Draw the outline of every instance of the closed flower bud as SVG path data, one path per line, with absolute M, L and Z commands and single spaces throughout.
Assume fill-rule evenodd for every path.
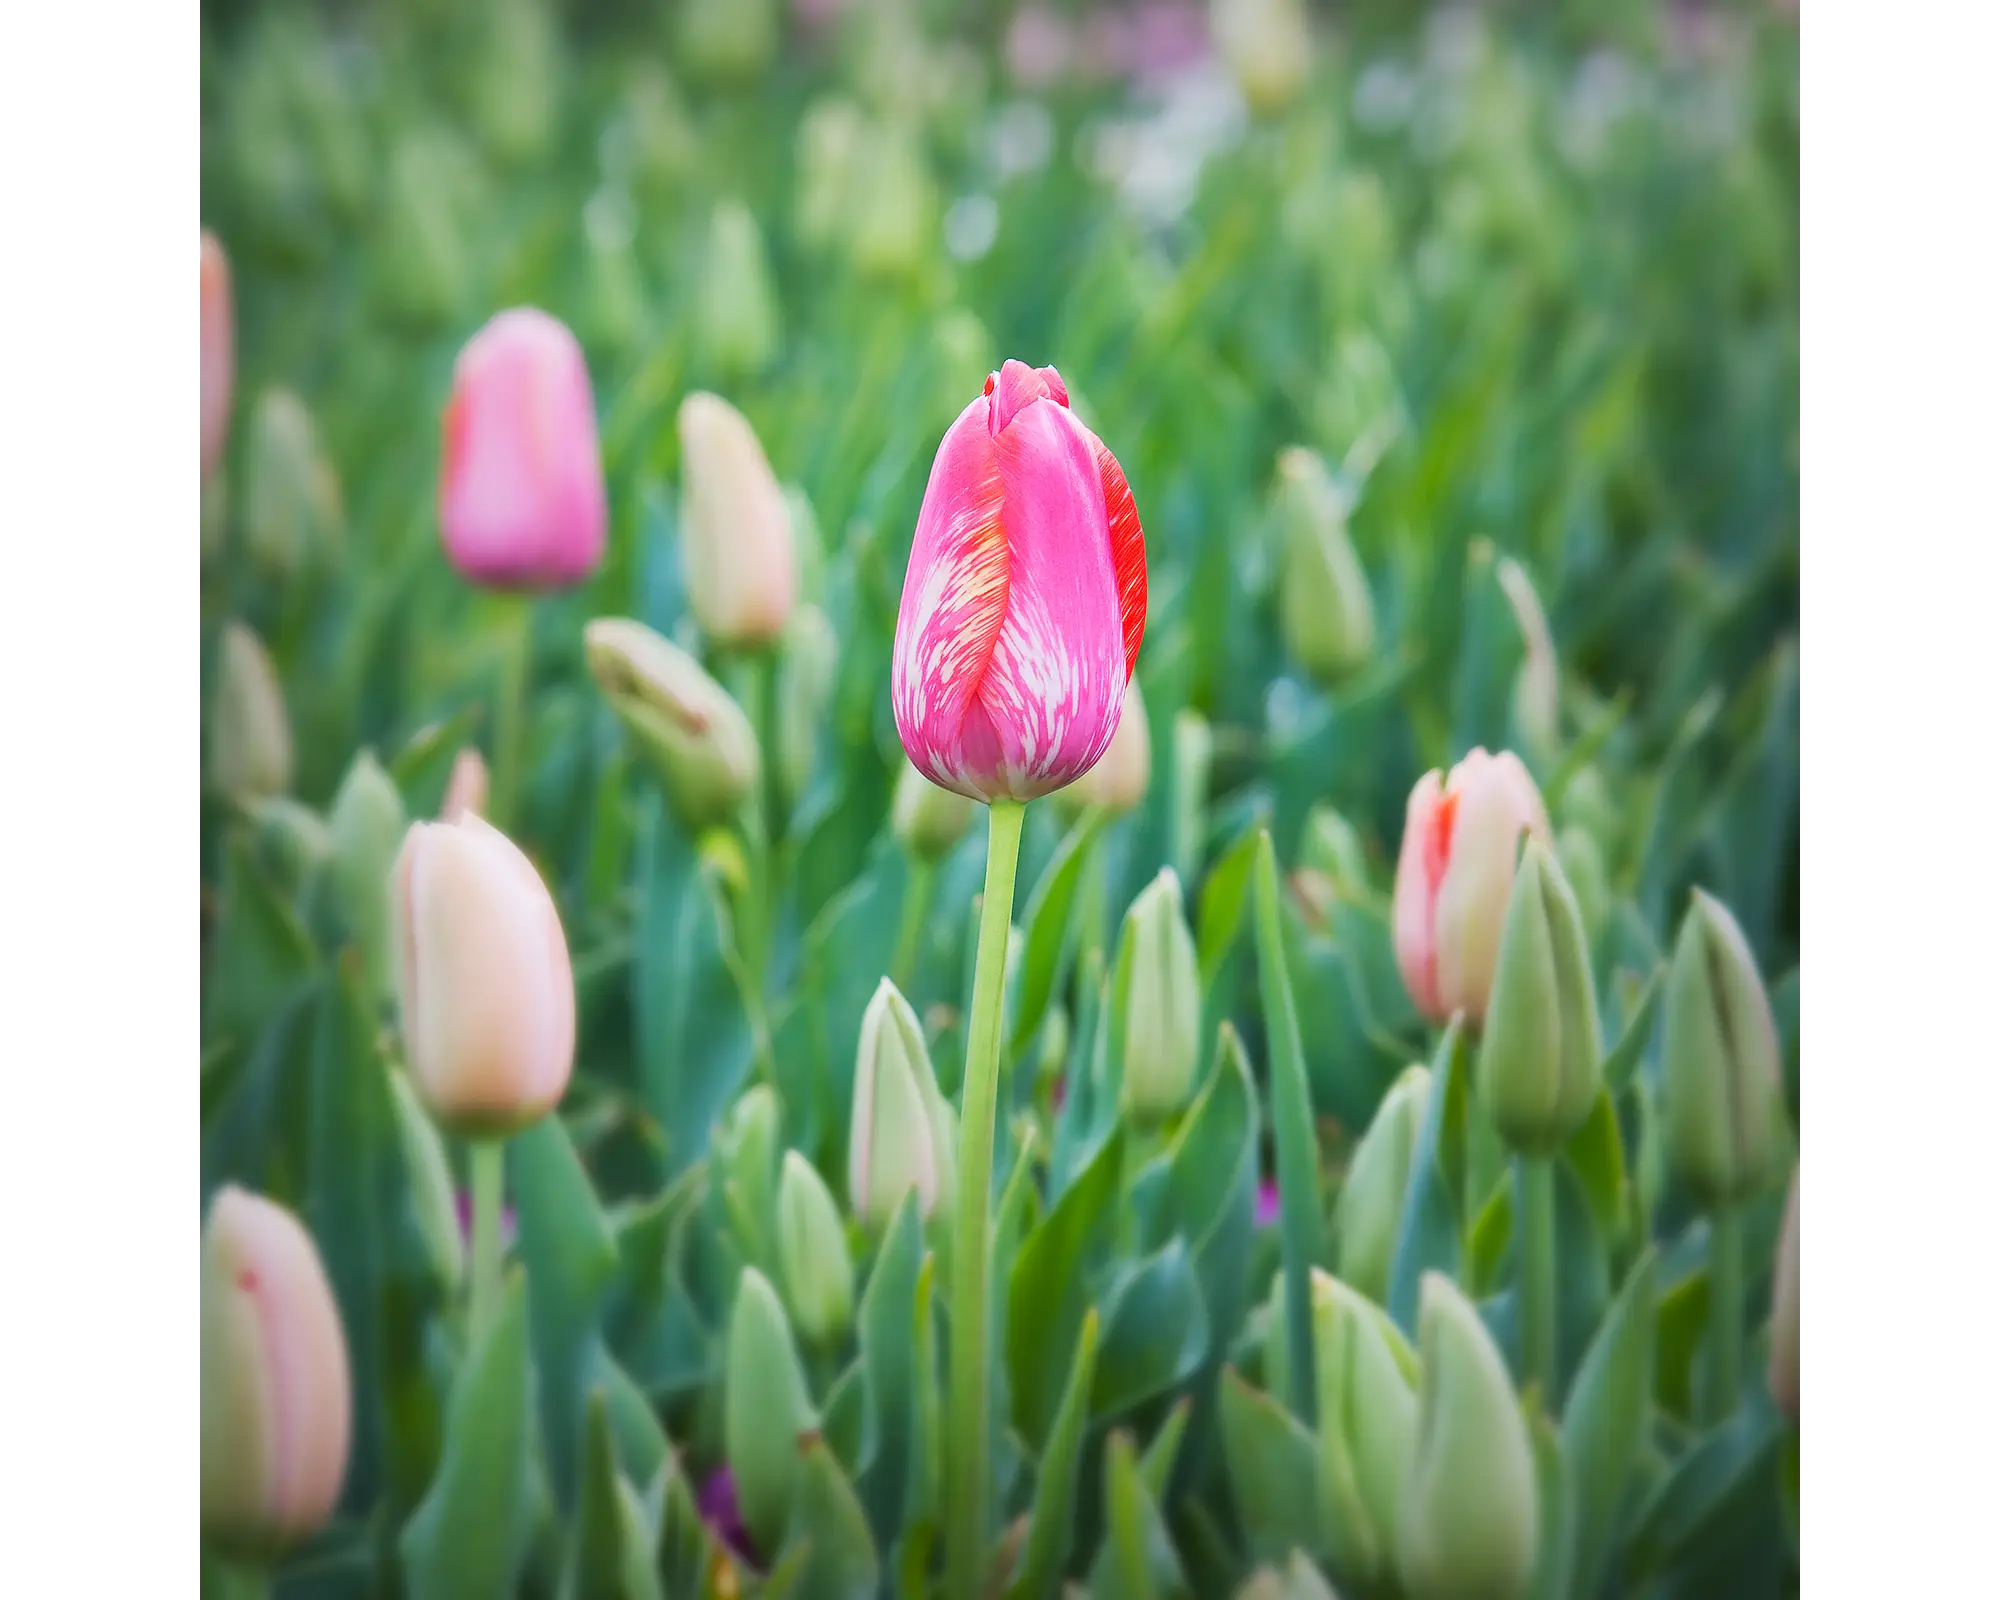
M 1526 571 L 1512 557 L 1500 559 L 1495 574 L 1515 614 L 1525 652 L 1513 690 L 1514 720 L 1531 752 L 1546 760 L 1557 753 L 1559 734 L 1559 681 L 1554 645 L 1544 612 Z
M 1339 1200 L 1339 1268 L 1341 1279 L 1380 1304 L 1386 1301 L 1395 1246 L 1400 1229 L 1408 1178 L 1431 1087 L 1431 1071 L 1421 1064 L 1412 1064 L 1399 1076 L 1378 1107 L 1353 1156 Z
M 1476 1309 L 1451 1280 L 1433 1271 L 1422 1279 L 1419 1335 L 1421 1376 L 1416 1452 L 1398 1509 L 1397 1568 L 1409 1600 L 1521 1600 L 1533 1579 L 1539 1540 L 1539 1493 L 1527 1427 L 1504 1362 Z
M 458 571 L 472 583 L 507 589 L 546 589 L 573 586 L 594 571 L 604 551 L 607 512 L 594 402 L 583 352 L 567 326 L 540 309 L 518 308 L 497 314 L 468 342 L 458 357 L 445 425 L 439 515 L 445 551 Z
M 892 699 L 899 736 L 912 762 L 934 782 L 976 799 L 1032 799 L 1072 783 L 1101 758 L 1114 737 L 1144 630 L 1146 575 L 1143 535 L 1125 476 L 1109 450 L 1073 415 L 1060 375 L 1010 359 L 949 428 L 934 460 L 904 582 L 892 663 Z
M 1104 756 L 1080 778 L 1057 794 L 1057 804 L 1072 816 L 1087 807 L 1098 807 L 1115 814 L 1131 811 L 1145 799 L 1151 778 L 1151 735 L 1138 679 L 1135 675 L 1127 685 L 1118 728 Z
M 1294 1549 L 1283 1572 L 1269 1567 L 1260 1568 L 1236 1591 L 1235 1600 L 1340 1600 L 1311 1559 L 1303 1551 Z
M 932 863 L 942 861 L 957 846 L 971 820 L 975 802 L 963 796 L 937 786 L 906 762 L 899 776 L 892 807 L 892 825 L 896 836 L 914 859 Z
M 394 902 L 399 936 L 402 1030 L 414 1084 L 433 1115 L 450 1130 L 477 1135 L 503 1135 L 532 1124 L 558 1104 L 570 1079 L 575 1043 L 575 993 L 566 939 L 552 897 L 531 862 L 510 839 L 470 813 L 453 822 L 413 823 L 394 867 Z
M 1127 915 L 1126 938 L 1131 941 L 1130 976 L 1126 997 L 1121 1102 L 1130 1114 L 1141 1120 L 1157 1120 L 1174 1114 L 1185 1102 L 1193 1085 L 1200 1043 L 1201 984 L 1194 943 L 1185 919 L 1179 879 L 1166 867 L 1135 899 Z
M 296 394 L 279 388 L 261 394 L 251 417 L 243 484 L 243 518 L 248 550 L 256 565 L 273 578 L 284 580 L 329 563 L 342 542 L 343 511 L 338 480 L 321 449 L 312 417 Z
M 1302 0 L 1211 0 L 1209 11 L 1211 32 L 1217 51 L 1231 70 L 1252 110 L 1271 113 L 1290 104 L 1304 84 L 1311 58 L 1311 42 Z
M 405 833 L 405 811 L 395 784 L 370 751 L 364 750 L 353 762 L 334 800 L 329 817 L 332 846 L 332 881 L 349 930 L 362 951 L 377 995 L 393 993 L 396 958 L 390 877 Z
M 796 1326 L 807 1342 L 825 1347 L 842 1339 L 851 1324 L 854 1305 L 854 1280 L 843 1227 L 834 1200 L 816 1169 L 794 1149 L 785 1154 L 778 1194 L 778 1251 L 785 1293 Z
M 1404 982 L 1420 1012 L 1441 1024 L 1461 1009 L 1475 1027 L 1484 1020 L 1522 833 L 1546 840 L 1550 830 L 1542 800 L 1525 767 L 1511 751 L 1494 756 L 1476 747 L 1443 778 L 1435 769 L 1421 778 L 1410 796 L 1396 877 L 1393 914 L 1394 945 Z
M 810 604 L 797 607 L 786 629 L 781 666 L 776 735 L 778 772 L 786 811 L 803 799 L 812 778 L 822 721 L 832 697 L 838 664 L 839 640 L 823 609 Z
M 1667 1162 L 1675 1174 L 1706 1207 L 1722 1207 L 1745 1198 L 1767 1183 L 1782 1153 L 1784 1108 L 1779 1039 L 1771 1008 L 1754 957 L 1736 921 L 1721 903 L 1696 889 L 1680 929 L 1666 986 L 1661 1091 Z
M 1575 824 L 1568 824 L 1559 831 L 1556 844 L 1556 857 L 1575 896 L 1581 913 L 1588 948 L 1595 949 L 1605 932 L 1611 913 L 1612 893 L 1601 847 L 1589 831 Z
M 1294 447 L 1280 454 L 1277 502 L 1284 545 L 1279 617 L 1287 650 L 1317 680 L 1331 685 L 1368 662 L 1374 648 L 1375 634 L 1372 595 L 1348 533 L 1346 500 L 1316 453 Z
M 936 199 L 921 140 L 914 127 L 876 125 L 865 142 L 862 170 L 866 177 L 855 194 L 856 209 L 852 239 L 853 262 L 861 274 L 880 279 L 896 279 L 911 273 L 921 262 L 935 234 Z
M 1800 1415 L 1800 1210 L 1798 1174 L 1793 1173 L 1777 1255 L 1773 1282 L 1768 1379 L 1770 1391 L 1780 1411 L 1796 1423 Z
M 697 391 L 684 399 L 677 417 L 682 456 L 681 549 L 688 599 L 704 635 L 719 645 L 735 647 L 766 645 L 782 635 L 797 598 L 798 576 L 790 509 L 754 431 L 739 411 L 718 396 Z
M 1343 1579 L 1372 1591 L 1393 1577 L 1398 1505 L 1415 1453 L 1418 1416 L 1416 1359 L 1399 1332 L 1381 1309 L 1347 1285 L 1314 1268 L 1312 1275 L 1312 1310 L 1320 1455 L 1320 1498 L 1324 1524 Z
M 350 1378 L 345 1340 L 330 1285 L 311 1237 L 290 1212 L 268 1200 L 228 1185 L 215 1195 L 204 1232 L 201 1343 L 201 1492 L 203 1537 L 234 1554 L 267 1558 L 310 1537 L 327 1521 L 339 1494 L 347 1466 L 351 1420 Z
M 862 110 L 847 99 L 822 100 L 809 107 L 798 123 L 794 228 L 801 242 L 816 247 L 832 243 L 851 214 L 857 189 L 856 175 L 868 125 Z
M 695 333 L 705 360 L 723 376 L 740 379 L 763 371 L 777 351 L 779 339 L 779 306 L 771 281 L 762 234 L 752 212 L 738 201 L 719 203 L 712 217 L 697 292 Z
M 1527 840 L 1508 902 L 1476 1070 L 1479 1098 L 1505 1141 L 1514 1149 L 1537 1157 L 1552 1154 L 1579 1129 L 1590 1113 L 1601 1085 L 1602 1037 L 1581 913 L 1551 851 L 1539 838 Z
M 949 1212 L 955 1190 L 955 1118 L 937 1087 L 919 1019 L 895 985 L 884 978 L 864 1015 L 856 1058 L 848 1169 L 852 1213 L 872 1232 L 885 1229 L 906 1192 L 915 1189 L 921 1214 L 941 1208 Z
M 721 85 L 741 85 L 754 81 L 766 68 L 777 46 L 776 0 L 682 0 L 676 20 L 674 62 L 695 81 Z
M 251 836 L 260 863 L 288 893 L 297 894 L 328 861 L 333 853 L 333 840 L 327 822 L 311 808 L 287 796 L 257 798 L 246 806 L 253 828 Z
M 638 621 L 602 617 L 585 626 L 585 655 L 590 671 L 617 714 L 660 773 L 675 813 L 691 832 L 725 820 L 754 788 L 761 768 L 756 738 L 740 707 L 690 655 Z
M 246 626 L 231 621 L 222 630 L 217 683 L 210 721 L 209 776 L 213 790 L 240 801 L 282 794 L 290 787 L 292 766 L 291 736 L 281 686 L 260 639 Z
M 1341 892 L 1350 894 L 1367 890 L 1369 879 L 1366 853 L 1359 836 L 1350 822 L 1329 804 L 1315 804 L 1308 813 L 1300 845 L 1300 869 L 1320 873 Z
M 758 1550 L 774 1551 L 784 1535 L 800 1453 L 801 1437 L 818 1423 L 791 1331 L 776 1290 L 754 1266 L 743 1267 L 727 1328 L 724 1366 L 723 1421 L 724 1447 L 743 1519 Z
M 213 235 L 203 230 L 201 244 L 200 325 L 201 349 L 201 472 L 205 481 L 220 463 L 227 440 L 228 420 L 234 381 L 234 331 L 230 268 L 222 247 Z
M 440 810 L 441 820 L 453 821 L 468 813 L 484 815 L 489 789 L 489 770 L 476 747 L 466 746 L 457 753 L 448 780 Z

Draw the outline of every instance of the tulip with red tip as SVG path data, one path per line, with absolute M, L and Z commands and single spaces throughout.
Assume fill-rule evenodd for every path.
M 595 569 L 605 546 L 606 502 L 593 397 L 582 351 L 568 327 L 539 309 L 517 308 L 495 316 L 461 351 L 445 416 L 440 515 L 444 548 L 459 573 L 474 583 L 504 589 L 548 589 L 574 585 Z
M 1115 734 L 1145 625 L 1146 571 L 1142 529 L 1124 473 L 1110 451 L 1075 416 L 1057 370 L 1009 360 L 953 423 L 938 450 L 921 510 L 902 596 L 892 667 L 892 697 L 899 736 L 913 764 L 935 783 L 981 801 L 1033 799 L 1075 781 L 1103 756 Z

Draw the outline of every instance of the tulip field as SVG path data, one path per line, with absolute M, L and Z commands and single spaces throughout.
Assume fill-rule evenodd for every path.
M 1598 1600 L 1799 1592 L 1799 23 L 1786 6 L 1625 0 L 1594 7 L 782 0 L 205 5 L 201 43 L 201 1589 L 214 1597 L 1383 1600 Z

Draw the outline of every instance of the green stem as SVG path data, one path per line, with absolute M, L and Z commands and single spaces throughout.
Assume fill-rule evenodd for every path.
M 932 862 L 912 856 L 909 860 L 906 888 L 902 909 L 901 924 L 891 971 L 891 978 L 907 997 L 929 905 L 935 872 Z
M 962 1098 L 956 1205 L 953 1234 L 950 1388 L 946 1438 L 947 1498 L 946 1527 L 947 1595 L 969 1597 L 980 1593 L 986 1529 L 988 1401 L 988 1264 L 992 1167 L 997 1105 L 1003 976 L 1024 807 L 1019 801 L 997 800 L 990 805 L 988 857 Z
M 1735 1206 L 1725 1206 L 1710 1214 L 1709 1246 L 1708 1380 L 1703 1397 L 1703 1422 L 1712 1426 L 1726 1420 L 1734 1411 L 1741 1390 L 1744 1290 L 1741 1214 Z
M 513 614 L 505 619 L 507 634 L 495 708 L 492 763 L 487 818 L 498 829 L 509 831 L 517 828 L 524 762 L 526 712 L 532 651 L 533 620 L 532 601 L 507 599 Z
M 474 1139 L 468 1153 L 472 1199 L 472 1227 L 469 1317 L 470 1331 L 474 1340 L 487 1328 L 498 1313 L 501 1294 L 501 1220 L 504 1185 L 504 1142 L 499 1139 Z
M 265 1565 L 251 1562 L 210 1560 L 208 1573 L 209 1583 L 203 1592 L 211 1592 L 220 1600 L 265 1600 L 271 1590 L 271 1573 Z
M 1520 1263 L 1519 1286 L 1521 1324 L 1522 1382 L 1539 1384 L 1544 1407 L 1553 1413 L 1557 1405 L 1555 1229 L 1554 1214 L 1554 1168 L 1552 1160 L 1524 1155 L 1517 1158 Z

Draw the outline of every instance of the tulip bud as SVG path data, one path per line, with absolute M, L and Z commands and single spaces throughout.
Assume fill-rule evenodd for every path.
M 1485 1016 L 1522 833 L 1547 841 L 1550 831 L 1542 800 L 1525 767 L 1511 751 L 1494 756 L 1476 747 L 1443 780 L 1435 769 L 1419 780 L 1410 797 L 1395 884 L 1393 930 L 1399 968 L 1412 999 L 1426 1017 L 1440 1025 L 1461 1009 L 1476 1026 Z
M 911 858 L 935 864 L 948 856 L 962 838 L 972 818 L 974 802 L 947 789 L 940 788 L 907 763 L 899 776 L 892 807 L 892 828 Z
M 364 750 L 354 761 L 336 794 L 329 818 L 332 847 L 333 886 L 351 934 L 362 951 L 375 993 L 384 995 L 394 992 L 395 948 L 390 876 L 405 832 L 405 810 L 398 789 L 371 752 Z
M 1666 986 L 1661 1086 L 1666 1155 L 1676 1175 L 1706 1207 L 1719 1208 L 1748 1197 L 1766 1183 L 1781 1155 L 1784 1108 L 1779 1039 L 1769 1001 L 1752 953 L 1736 921 L 1720 902 L 1696 889 L 1681 926 Z
M 832 243 L 852 211 L 856 189 L 856 170 L 868 127 L 863 112 L 849 100 L 836 99 L 817 102 L 807 110 L 799 122 L 796 159 L 797 180 L 794 222 L 798 238 L 808 246 L 819 247 Z
M 1146 581 L 1143 535 L 1125 476 L 1110 452 L 1073 414 L 1059 374 L 1009 360 L 955 421 L 939 447 L 921 509 L 902 595 L 892 663 L 892 697 L 899 736 L 914 765 L 934 782 L 976 799 L 1031 799 L 1061 788 L 1089 770 L 1112 743 L 1144 630 Z
M 500 588 L 546 589 L 575 585 L 597 567 L 605 545 L 606 503 L 593 396 L 582 350 L 566 325 L 537 308 L 517 308 L 496 315 L 468 342 L 457 359 L 451 398 L 445 412 L 439 513 L 444 547 L 455 568 L 470 582 Z
M 1236 1593 L 1235 1600 L 1338 1600 L 1337 1596 L 1312 1561 L 1303 1551 L 1294 1549 L 1282 1573 L 1270 1567 L 1258 1568 Z
M 1287 649 L 1316 680 L 1333 684 L 1367 662 L 1374 648 L 1375 631 L 1372 596 L 1348 532 L 1346 499 L 1317 454 L 1295 446 L 1279 456 L 1278 508 L 1285 545 L 1280 592 L 1280 621 Z
M 1399 1331 L 1378 1306 L 1322 1271 L 1312 1269 L 1311 1287 L 1320 1453 L 1319 1489 L 1324 1526 L 1345 1580 L 1372 1591 L 1392 1577 L 1399 1501 L 1415 1454 L 1418 1414 L 1416 1361 Z
M 1211 0 L 1209 11 L 1211 32 L 1218 53 L 1230 68 L 1251 108 L 1263 114 L 1279 110 L 1291 102 L 1304 84 L 1311 60 L 1311 42 L 1302 0 Z
M 887 1226 L 904 1194 L 914 1187 L 924 1216 L 939 1208 L 949 1211 L 955 1189 L 955 1117 L 937 1087 L 919 1020 L 894 983 L 884 978 L 864 1015 L 856 1058 L 848 1170 L 851 1209 L 866 1228 L 878 1233 Z
M 252 799 L 246 808 L 254 829 L 251 835 L 259 863 L 271 873 L 273 883 L 296 895 L 332 856 L 333 840 L 326 822 L 311 808 L 285 795 Z
M 773 1551 L 784 1534 L 800 1452 L 800 1437 L 816 1426 L 817 1420 L 789 1327 L 776 1292 L 756 1267 L 744 1266 L 728 1323 L 724 1367 L 724 1445 L 744 1521 L 759 1550 Z
M 1587 949 L 1596 949 L 1609 921 L 1612 905 L 1612 893 L 1601 847 L 1589 831 L 1571 823 L 1559 831 L 1556 843 L 1556 856 L 1564 877 L 1574 892 L 1582 918 Z
M 1602 1036 L 1581 913 L 1549 847 L 1533 836 L 1526 843 L 1508 901 L 1475 1077 L 1481 1101 L 1508 1146 L 1532 1156 L 1551 1155 L 1579 1129 L 1594 1105 L 1601 1082 Z
M 782 658 L 776 734 L 778 771 L 786 813 L 804 796 L 812 777 L 821 724 L 833 692 L 840 645 L 829 618 L 818 606 L 808 604 L 797 607 L 786 629 Z
M 213 235 L 203 230 L 201 243 L 200 326 L 201 348 L 201 471 L 205 481 L 220 463 L 226 442 L 229 412 L 234 380 L 234 334 L 230 268 L 222 247 Z
M 210 786 L 217 792 L 241 801 L 284 793 L 291 781 L 292 745 L 282 690 L 270 660 L 257 636 L 247 626 L 231 621 L 222 630 L 217 683 L 210 724 Z
M 488 768 L 476 747 L 466 746 L 457 753 L 447 783 L 440 811 L 441 819 L 448 822 L 456 820 L 466 814 L 485 814 L 489 789 Z
M 834 1200 L 816 1169 L 796 1150 L 786 1152 L 778 1193 L 778 1251 L 786 1297 L 796 1325 L 808 1343 L 827 1347 L 842 1339 L 851 1324 L 854 1304 L 853 1272 L 843 1228 Z
M 391 1068 L 389 1075 L 400 1146 L 409 1181 L 411 1204 L 422 1242 L 441 1286 L 448 1294 L 455 1293 L 463 1276 L 466 1241 L 460 1222 L 452 1176 L 437 1128 L 429 1118 L 405 1072 Z
M 1315 804 L 1307 814 L 1300 847 L 1300 869 L 1320 873 L 1341 892 L 1351 893 L 1366 890 L 1369 878 L 1366 853 L 1359 836 L 1350 822 L 1329 804 Z
M 329 1282 L 311 1237 L 290 1212 L 268 1200 L 227 1185 L 213 1199 L 204 1233 L 201 1344 L 201 1534 L 221 1548 L 253 1557 L 272 1555 L 317 1533 L 333 1511 L 346 1472 L 351 1424 L 350 1376 L 344 1336 Z
M 1397 1565 L 1405 1593 L 1413 1600 L 1517 1600 L 1527 1594 L 1534 1574 L 1539 1538 L 1539 1492 L 1527 1428 L 1503 1360 L 1477 1310 L 1450 1279 L 1433 1271 L 1422 1278 L 1419 1334 L 1421 1377 L 1416 1451 L 1398 1508 Z
M 1115 814 L 1131 811 L 1144 800 L 1151 780 L 1151 752 L 1150 731 L 1138 679 L 1134 676 L 1126 687 L 1118 728 L 1104 756 L 1077 780 L 1056 794 L 1059 807 L 1072 816 L 1089 807 L 1098 807 Z
M 556 121 L 564 40 L 559 29 L 542 0 L 497 0 L 483 8 L 469 85 L 472 116 L 489 150 L 505 163 L 524 163 L 545 149 Z
M 717 396 L 697 391 L 683 401 L 678 414 L 683 479 L 680 511 L 682 562 L 690 604 L 705 636 L 724 647 L 764 646 L 782 635 L 796 601 L 798 575 L 790 511 L 756 434 L 740 412 Z
M 782 1149 L 781 1108 L 776 1092 L 769 1084 L 757 1083 L 742 1093 L 715 1128 L 710 1143 L 710 1170 L 718 1177 L 741 1250 L 747 1261 L 777 1271 L 777 1191 L 778 1153 Z
M 511 840 L 474 814 L 450 822 L 412 824 L 394 868 L 403 1035 L 414 1083 L 430 1111 L 448 1129 L 477 1136 L 505 1135 L 532 1124 L 558 1104 L 570 1079 L 575 1043 L 575 992 L 566 940 L 552 897 L 531 862 Z
M 727 818 L 755 787 L 761 769 L 757 743 L 748 721 L 733 699 L 690 655 L 642 624 L 628 619 L 598 618 L 585 627 L 585 659 L 603 694 L 662 776 L 669 800 L 684 826 L 695 833 Z
M 251 557 L 265 573 L 282 581 L 328 561 L 342 541 L 342 504 L 338 480 L 322 452 L 311 415 L 296 394 L 282 389 L 263 392 L 252 415 L 244 480 L 244 527 Z
M 717 206 L 712 218 L 698 287 L 695 332 L 706 361 L 721 374 L 735 379 L 761 373 L 775 355 L 779 341 L 779 307 L 771 282 L 762 235 L 752 212 L 739 201 L 725 201 Z
M 1339 1272 L 1343 1280 L 1378 1303 L 1386 1302 L 1393 1257 L 1400 1228 L 1409 1174 L 1431 1087 L 1431 1071 L 1419 1063 L 1406 1067 L 1382 1101 L 1354 1153 L 1340 1196 Z
M 862 275 L 882 279 L 905 277 L 920 264 L 935 233 L 936 199 L 921 140 L 915 128 L 876 125 L 865 141 L 861 168 L 866 178 L 854 193 L 853 262 Z
M 1796 1424 L 1800 1415 L 1800 1210 L 1798 1176 L 1795 1172 L 1791 1183 L 1774 1272 L 1772 1301 L 1768 1379 L 1770 1391 L 1779 1409 Z
M 1193 1085 L 1200 1041 L 1201 983 L 1194 944 L 1184 915 L 1180 882 L 1171 868 L 1164 868 L 1134 901 L 1127 915 L 1127 936 L 1131 942 L 1130 977 L 1125 1003 L 1122 1104 L 1133 1117 L 1143 1120 L 1163 1119 L 1181 1108 Z
M 674 60 L 692 80 L 725 86 L 746 84 L 761 76 L 777 45 L 776 0 L 683 0 L 677 15 Z
M 1544 759 L 1553 757 L 1559 746 L 1559 679 L 1553 641 L 1543 609 L 1525 570 L 1512 557 L 1500 559 L 1495 574 L 1514 612 L 1522 637 L 1524 656 L 1513 690 L 1514 720 L 1531 751 Z

